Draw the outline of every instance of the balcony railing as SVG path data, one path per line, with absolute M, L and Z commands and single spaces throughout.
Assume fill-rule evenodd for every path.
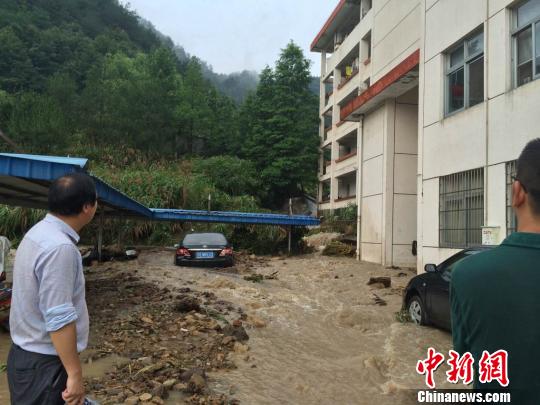
M 351 195 L 349 196 L 345 196 L 339 197 L 334 200 L 334 202 L 340 202 L 349 200 L 356 199 L 356 195 Z
M 346 160 L 352 157 L 357 155 L 357 151 L 356 150 L 348 154 L 342 156 L 335 160 L 336 163 L 338 163 Z
M 359 69 L 354 69 L 351 74 L 350 76 L 343 80 L 341 82 L 338 86 L 338 90 L 342 88 L 359 73 Z

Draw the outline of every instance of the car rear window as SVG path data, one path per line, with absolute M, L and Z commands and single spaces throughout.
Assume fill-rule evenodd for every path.
M 226 245 L 227 241 L 224 235 L 215 233 L 199 233 L 197 234 L 192 234 L 186 235 L 183 241 L 183 245 Z

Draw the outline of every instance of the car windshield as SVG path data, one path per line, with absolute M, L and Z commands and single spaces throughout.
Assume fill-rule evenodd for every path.
M 447 281 L 450 281 L 451 277 L 451 274 L 454 268 L 461 262 L 465 259 L 473 255 L 475 255 L 483 251 L 484 250 L 471 250 L 463 253 L 463 256 L 456 260 L 452 263 L 445 267 L 444 268 L 442 274 L 442 278 Z
M 198 233 L 186 235 L 183 241 L 183 245 L 226 245 L 227 241 L 225 237 L 221 234 L 217 233 Z

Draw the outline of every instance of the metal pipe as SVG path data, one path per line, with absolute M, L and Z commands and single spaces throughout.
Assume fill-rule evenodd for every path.
M 102 254 L 103 234 L 104 213 L 104 209 L 103 211 L 102 209 L 99 215 L 98 228 L 98 261 L 101 262 L 102 260 Z
M 291 255 L 292 251 L 292 227 L 293 226 L 289 225 L 288 230 L 288 254 Z M 292 198 L 289 198 L 289 216 L 292 216 L 293 212 L 292 205 Z

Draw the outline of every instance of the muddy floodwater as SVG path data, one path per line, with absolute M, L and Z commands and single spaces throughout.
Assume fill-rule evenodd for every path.
M 249 322 L 247 347 L 229 354 L 237 368 L 209 373 L 209 385 L 211 389 L 247 404 L 416 404 L 415 389 L 424 388 L 424 377 L 414 372 L 417 361 L 426 357 L 428 346 L 444 353 L 451 349 L 451 336 L 448 332 L 397 322 L 395 314 L 401 308 L 402 290 L 413 274 L 410 270 L 388 269 L 347 258 L 330 258 L 315 254 L 290 258 L 271 258 L 255 261 L 251 271 L 263 275 L 277 274 L 277 278 L 253 282 L 244 280 L 242 275 L 207 269 L 180 268 L 172 265 L 172 253 L 165 251 L 144 252 L 137 261 L 113 264 L 138 270 L 138 276 L 157 285 L 173 288 L 189 286 L 193 290 L 210 291 L 220 298 L 243 308 Z M 86 373 L 96 377 L 125 360 L 117 356 L 85 365 Z M 390 276 L 392 281 L 391 287 L 367 286 L 367 280 L 373 276 Z M 5 362 L 9 345 L 9 336 L 0 333 L 0 364 Z M 8 402 L 5 373 L 0 373 L 0 404 Z M 444 371 L 442 367 L 435 375 L 438 388 L 443 388 Z M 166 403 L 183 403 L 180 397 L 172 395 Z

